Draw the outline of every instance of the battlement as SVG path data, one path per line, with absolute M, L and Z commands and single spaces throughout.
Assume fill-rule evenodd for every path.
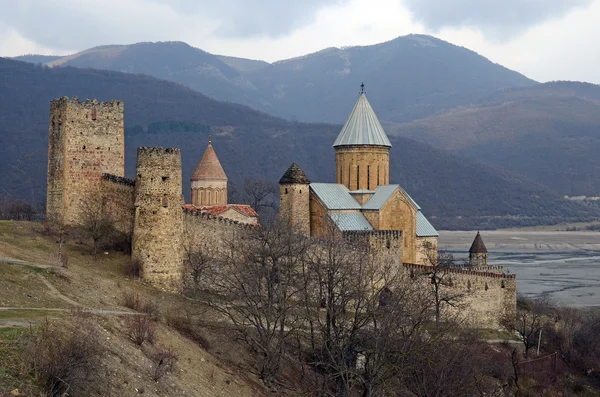
M 366 237 L 370 237 L 387 238 L 397 239 L 401 238 L 402 234 L 402 230 L 364 230 L 366 231 L 358 230 L 354 230 L 352 231 L 344 231 L 342 234 L 344 238 L 351 240 L 357 239 L 361 239 Z
M 106 173 L 102 173 L 102 178 L 103 180 L 112 182 L 128 186 L 135 186 L 135 180 L 133 179 L 122 177 L 115 175 Z
M 490 272 L 486 272 L 474 270 L 468 270 L 465 268 L 456 268 L 451 267 L 444 269 L 445 272 L 470 276 L 485 277 L 496 279 L 516 279 L 516 274 L 509 274 Z M 404 266 L 409 269 L 425 271 L 431 271 L 432 266 L 416 264 L 403 263 L 403 267 Z
M 151 147 L 138 147 L 137 153 L 139 157 L 140 155 L 147 156 L 162 156 L 167 155 L 180 156 L 182 151 L 178 148 L 173 148 Z
M 238 221 L 219 216 L 217 216 L 204 212 L 198 210 L 192 209 L 182 206 L 183 214 L 189 216 L 196 217 L 202 220 L 212 221 L 218 224 L 226 225 L 230 225 L 238 227 L 242 229 L 250 230 L 254 230 L 256 228 L 261 226 L 243 223 Z
M 84 108 L 91 109 L 100 107 L 103 108 L 116 108 L 122 111 L 124 103 L 122 100 L 114 100 L 107 102 L 101 102 L 95 99 L 91 100 L 87 98 L 85 101 L 81 101 L 75 96 L 70 98 L 65 96 L 53 99 L 50 103 L 50 110 L 64 107 L 68 105 L 73 105 L 80 108 Z

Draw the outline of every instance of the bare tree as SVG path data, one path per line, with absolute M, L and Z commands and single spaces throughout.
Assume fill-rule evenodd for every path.
M 233 238 L 228 242 L 219 262 L 212 262 L 206 277 L 206 287 L 222 297 L 226 303 L 215 304 L 215 308 L 226 315 L 243 338 L 259 355 L 259 375 L 265 384 L 270 384 L 276 379 L 286 350 L 286 342 L 300 324 L 298 316 L 297 306 L 299 290 L 298 285 L 300 264 L 305 256 L 307 245 L 307 240 L 280 223 L 268 227 L 258 228 L 250 232 L 243 238 Z
M 211 265 L 212 263 L 216 261 L 216 248 L 211 246 L 208 242 L 204 241 L 199 241 L 201 242 L 188 244 L 185 248 L 185 261 L 192 278 L 195 287 L 199 286 L 201 278 Z
M 517 300 L 517 312 L 514 330 L 519 334 L 523 343 L 525 352 L 525 357 L 528 358 L 528 352 L 531 348 L 535 347 L 538 343 L 539 334 L 543 327 L 545 318 L 549 314 L 554 306 L 548 296 L 544 296 L 532 300 L 526 299 L 521 296 Z
M 253 178 L 245 180 L 243 187 L 242 201 L 247 204 L 248 204 L 263 218 L 271 216 L 277 205 L 277 197 L 279 189 L 277 184 L 271 181 L 260 179 Z
M 114 221 L 107 210 L 107 200 L 104 196 L 92 194 L 82 200 L 81 227 L 84 232 L 93 242 L 93 254 L 96 255 L 98 250 L 99 244 L 101 240 L 107 237 L 114 232 Z
M 435 320 L 436 326 L 439 326 L 444 307 L 447 306 L 458 308 L 465 292 L 452 288 L 452 284 L 450 271 L 454 266 L 454 258 L 452 254 L 444 251 L 438 251 L 436 246 L 430 243 L 425 243 L 423 247 L 423 254 L 429 269 L 423 272 L 430 279 L 435 310 Z

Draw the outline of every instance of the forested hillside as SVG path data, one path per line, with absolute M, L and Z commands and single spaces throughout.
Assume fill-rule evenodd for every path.
M 254 177 L 277 181 L 292 161 L 298 162 L 312 181 L 332 181 L 334 177 L 334 153 L 331 146 L 340 129 L 340 125 L 295 123 L 272 117 L 240 105 L 218 102 L 182 86 L 145 76 L 98 70 L 70 68 L 51 68 L 0 58 L 0 170 L 0 192 L 5 197 L 40 201 L 44 199 L 46 184 L 48 117 L 50 99 L 61 96 L 74 96 L 104 100 L 119 99 L 125 101 L 126 147 L 126 166 L 128 175 L 132 177 L 137 146 L 182 147 L 185 194 L 190 176 L 206 145 L 209 133 L 213 135 L 214 146 L 231 181 L 240 184 L 245 178 Z M 391 167 L 391 182 L 401 183 L 418 202 L 437 227 L 489 227 L 499 225 L 548 222 L 564 219 L 582 219 L 596 216 L 596 212 L 563 200 L 544 187 L 507 173 L 502 173 L 405 138 L 392 136 Z M 147 128 L 151 123 L 168 121 L 169 128 Z M 201 124 L 202 128 L 185 128 L 186 123 Z

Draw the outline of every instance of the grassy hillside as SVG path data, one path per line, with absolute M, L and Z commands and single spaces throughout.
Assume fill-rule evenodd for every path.
M 334 153 L 331 145 L 340 130 L 340 125 L 294 123 L 272 117 L 240 105 L 218 102 L 182 86 L 145 76 L 78 68 L 50 68 L 0 58 L 0 117 L 0 169 L 0 194 L 6 197 L 40 201 L 44 199 L 46 186 L 48 109 L 50 100 L 61 95 L 104 100 L 119 99 L 125 101 L 126 147 L 127 175 L 132 176 L 137 146 L 182 147 L 184 192 L 188 196 L 189 178 L 207 143 L 209 130 L 212 134 L 215 148 L 231 181 L 238 184 L 251 177 L 276 181 L 293 161 L 298 162 L 312 181 L 332 181 L 334 177 Z M 596 213 L 577 204 L 566 202 L 543 187 L 507 173 L 499 173 L 493 169 L 401 137 L 392 138 L 391 182 L 400 182 L 421 205 L 437 227 L 490 227 L 497 223 L 502 226 L 507 218 L 511 223 L 552 222 L 559 218 L 582 219 L 594 217 Z M 196 132 L 187 132 L 173 124 L 173 130 L 148 131 L 149 124 L 166 120 L 188 122 L 204 126 Z
M 375 93 L 373 103 L 382 119 L 398 122 L 412 120 L 434 114 L 443 110 L 466 104 L 499 89 L 534 85 L 533 81 L 520 74 L 493 63 L 474 52 L 430 36 L 420 35 L 409 35 L 376 45 L 326 49 L 313 54 L 269 64 L 259 61 L 213 55 L 180 42 L 139 43 L 125 46 L 103 46 L 90 49 L 52 61 L 48 65 L 115 70 L 130 73 L 141 73 L 182 84 L 215 99 L 241 103 L 262 111 L 292 120 L 343 123 L 361 82 L 367 84 L 367 91 Z
M 264 396 L 267 392 L 250 369 L 253 361 L 252 356 L 243 344 L 236 342 L 225 325 L 204 305 L 176 295 L 164 293 L 124 277 L 123 270 L 128 259 L 126 255 L 114 252 L 92 256 L 89 245 L 69 235 L 65 249 L 69 256 L 68 267 L 61 269 L 60 276 L 56 270 L 56 236 L 46 234 L 40 224 L 0 221 L 0 324 L 0 395 L 8 395 L 10 391 L 18 388 L 23 395 L 40 395 L 35 379 L 20 365 L 19 360 L 27 346 L 24 342 L 28 333 L 37 326 L 45 326 L 46 322 L 66 327 L 74 321 L 79 328 L 93 329 L 95 339 L 102 354 L 94 376 L 86 380 L 86 393 L 76 395 L 135 396 L 141 394 L 153 396 L 178 395 L 203 396 Z M 138 313 L 126 306 L 125 298 L 135 293 L 139 298 L 152 304 L 156 330 L 153 343 L 144 342 L 140 347 L 129 336 L 129 320 Z M 169 313 L 186 314 L 202 327 L 203 346 L 181 333 L 166 323 Z M 154 380 L 156 365 L 152 355 L 169 348 L 178 358 L 174 369 L 158 380 Z M 4 262 L 5 258 L 19 259 L 28 263 Z M 10 307 L 21 310 L 5 310 Z
M 546 185 L 559 195 L 583 195 L 600 196 L 600 160 L 597 155 L 600 150 L 600 86 L 573 82 L 555 82 L 543 84 L 530 88 L 501 91 L 482 100 L 474 106 L 459 108 L 445 114 L 388 128 L 391 134 L 416 139 L 463 156 L 521 175 Z

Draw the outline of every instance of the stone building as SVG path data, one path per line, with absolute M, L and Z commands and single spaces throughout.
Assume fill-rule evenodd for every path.
M 321 237 L 331 226 L 343 233 L 353 231 L 373 232 L 378 231 L 392 231 L 401 232 L 402 246 L 402 263 L 426 264 L 427 258 L 423 253 L 426 248 L 437 251 L 437 243 L 438 233 L 422 212 L 420 207 L 399 184 L 390 184 L 389 165 L 391 144 L 368 100 L 366 94 L 362 91 L 349 117 L 334 143 L 336 166 L 336 183 L 311 183 L 299 166 L 294 162 L 284 174 L 279 182 L 280 186 L 280 216 L 288 223 L 304 233 L 313 237 Z
M 215 245 L 226 235 L 257 225 L 259 216 L 249 205 L 227 204 L 227 179 L 210 142 L 192 178 L 192 197 L 195 203 L 184 204 L 182 189 L 182 165 L 180 149 L 143 147 L 138 148 L 135 180 L 124 177 L 124 106 L 122 101 L 102 102 L 63 97 L 51 101 L 50 110 L 46 217 L 49 222 L 64 225 L 76 226 L 85 223 L 90 204 L 98 205 L 103 213 L 111 218 L 116 229 L 132 237 L 132 255 L 142 261 L 142 275 L 145 280 L 158 287 L 174 291 L 181 290 L 184 270 L 184 254 L 187 243 L 200 239 Z
M 243 223 L 253 225 L 258 225 L 258 215 L 251 206 L 242 204 L 229 204 L 227 194 L 227 177 L 223 169 L 210 140 L 207 147 L 191 178 L 191 204 L 185 207 L 188 209 L 210 214 L 214 216 L 222 217 Z
M 478 231 L 471 246 L 469 250 L 469 262 L 471 266 L 487 266 L 487 249 L 482 239 L 479 231 Z

